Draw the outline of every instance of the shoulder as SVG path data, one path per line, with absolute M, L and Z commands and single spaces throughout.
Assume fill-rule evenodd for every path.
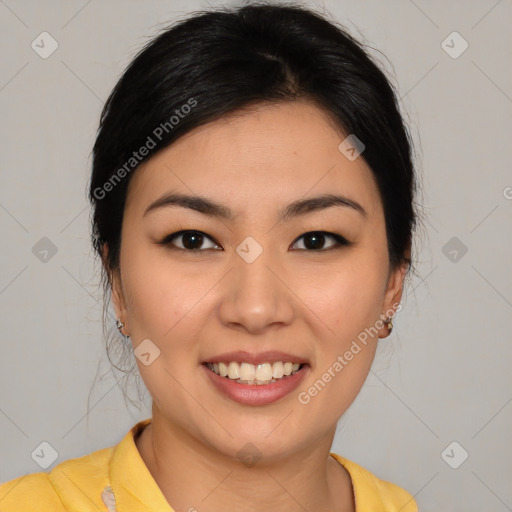
M 56 466 L 48 473 L 42 472 L 23 475 L 0 485 L 0 511 L 5 512 L 31 512 L 35 509 L 33 505 L 37 504 L 37 510 L 52 510 L 52 512 L 63 512 L 67 510 L 62 503 L 80 503 L 86 498 L 90 503 L 89 489 L 108 486 L 109 463 L 114 447 L 98 450 L 82 457 L 65 460 Z M 97 506 L 103 511 L 104 505 L 99 494 Z
M 28 512 L 34 509 L 33 505 L 36 502 L 56 512 L 64 512 L 65 510 L 59 497 L 48 478 L 48 473 L 41 473 L 27 474 L 14 479 L 0 485 L 0 509 L 3 512 Z
M 356 511 L 369 512 L 418 512 L 418 506 L 412 495 L 397 485 L 379 478 L 361 466 L 332 452 L 331 454 L 339 463 L 343 465 L 350 475 L 354 491 L 356 507 Z

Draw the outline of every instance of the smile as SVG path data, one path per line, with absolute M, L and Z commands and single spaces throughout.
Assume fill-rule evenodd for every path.
M 250 363 L 231 361 L 230 362 L 206 363 L 206 367 L 217 375 L 224 378 L 229 379 L 239 384 L 253 385 L 265 385 L 279 381 L 297 373 L 304 364 L 279 361 L 272 363 L 269 362 L 255 365 Z
M 270 404 L 291 395 L 309 373 L 311 369 L 309 361 L 301 357 L 273 351 L 254 354 L 238 351 L 216 356 L 211 356 L 201 364 L 207 379 L 222 396 L 244 405 L 261 406 Z

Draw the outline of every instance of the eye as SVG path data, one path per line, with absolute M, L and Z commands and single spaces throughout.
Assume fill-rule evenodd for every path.
M 211 238 L 201 231 L 191 230 L 183 230 L 166 236 L 163 240 L 159 243 L 163 245 L 174 245 L 178 249 L 185 250 L 191 252 L 193 251 L 198 252 L 202 249 L 212 249 L 220 247 Z M 213 247 L 202 247 L 205 240 L 209 240 L 213 243 Z M 182 239 L 181 246 L 178 246 L 173 242 L 178 239 Z
M 190 252 L 201 252 L 207 249 L 219 249 L 220 247 L 214 240 L 203 232 L 195 230 L 182 230 L 168 235 L 158 243 L 167 246 L 174 246 L 174 248 Z M 333 233 L 322 231 L 311 231 L 302 235 L 296 240 L 292 246 L 298 244 L 300 240 L 304 240 L 302 243 L 303 247 L 299 247 L 298 250 L 305 250 L 309 252 L 313 251 L 317 252 L 334 249 L 351 244 L 343 236 Z M 330 239 L 334 241 L 331 245 L 326 248 L 325 245 L 326 239 Z M 204 247 L 204 241 L 210 241 L 212 245 L 209 247 Z M 175 243 L 176 240 L 181 240 L 180 246 Z
M 298 238 L 294 245 L 298 243 L 298 240 L 304 239 L 303 248 L 299 248 L 299 250 L 318 251 L 324 251 L 350 245 L 350 244 L 345 238 L 338 234 L 321 231 L 312 231 L 305 234 Z M 326 248 L 322 247 L 325 243 L 326 239 L 329 239 L 334 240 L 334 244 Z

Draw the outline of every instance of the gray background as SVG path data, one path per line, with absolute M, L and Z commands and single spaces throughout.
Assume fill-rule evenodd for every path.
M 327 9 L 357 37 L 386 55 L 371 51 L 394 77 L 416 143 L 418 168 L 423 172 L 424 229 L 418 238 L 417 275 L 412 275 L 393 335 L 380 344 L 375 364 L 359 397 L 340 422 L 333 450 L 411 491 L 424 511 L 512 511 L 511 379 L 512 261 L 512 174 L 510 168 L 510 142 L 512 118 L 512 58 L 512 1 L 344 0 L 306 3 Z M 0 0 L 2 63 L 0 74 L 1 135 L 2 139 L 0 207 L 1 246 L 0 307 L 2 338 L 0 365 L 0 481 L 42 470 L 30 456 L 43 440 L 51 444 L 59 454 L 54 464 L 117 443 L 135 422 L 150 415 L 148 393 L 141 410 L 126 405 L 117 383 L 122 374 L 111 370 L 102 341 L 99 265 L 93 258 L 89 240 L 89 212 L 85 189 L 89 175 L 91 150 L 102 104 L 130 59 L 159 27 L 194 9 L 209 7 L 206 1 L 40 1 Z M 49 32 L 60 46 L 45 60 L 30 47 L 43 30 Z M 452 58 L 440 44 L 455 30 L 470 44 L 458 58 Z M 51 240 L 58 252 L 40 253 L 43 236 Z M 461 40 L 448 38 L 451 53 L 461 50 Z M 465 449 L 469 458 L 455 470 L 461 460 Z M 89 394 L 97 372 L 102 376 Z

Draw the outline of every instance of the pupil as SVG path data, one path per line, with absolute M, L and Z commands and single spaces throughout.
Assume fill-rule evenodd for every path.
M 306 236 L 305 237 L 305 246 L 310 249 L 316 249 L 321 248 L 325 239 L 326 238 L 322 235 L 324 234 L 316 233 L 318 234 L 310 234 Z M 308 243 L 308 241 L 312 241 L 312 243 Z
M 202 240 L 202 236 L 200 234 L 194 233 L 185 233 L 183 236 L 183 244 L 185 248 L 193 250 L 199 248 L 201 245 Z

